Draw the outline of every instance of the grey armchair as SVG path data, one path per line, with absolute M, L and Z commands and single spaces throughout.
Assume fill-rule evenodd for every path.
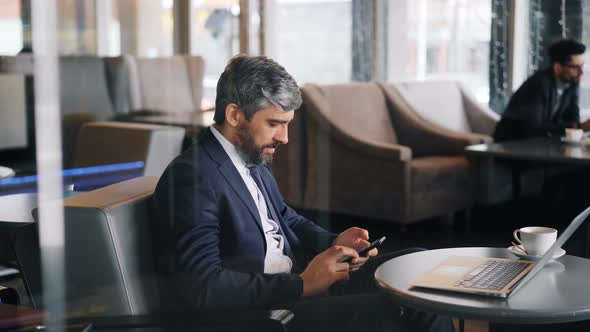
M 185 112 L 200 111 L 203 87 L 204 67 L 204 60 L 201 56 L 177 55 L 177 56 L 157 58 L 126 57 L 128 71 L 131 111 L 143 110 L 161 112 Z
M 458 133 L 434 126 L 412 113 L 396 109 L 392 101 L 394 97 L 374 83 L 349 83 L 351 84 L 325 85 L 307 84 L 302 87 L 303 101 L 302 111 L 306 122 L 305 130 L 307 150 L 304 204 L 305 208 L 316 209 L 382 219 L 397 223 L 405 224 L 436 216 L 443 215 L 470 207 L 473 201 L 473 182 L 470 165 L 462 153 L 465 146 L 485 142 L 487 136 L 469 133 Z
M 158 177 L 140 177 L 88 192 L 64 200 L 65 296 L 64 300 L 68 320 L 72 322 L 92 322 L 95 328 L 145 328 L 166 327 L 170 330 L 229 331 L 241 330 L 248 331 L 284 331 L 293 314 L 286 310 L 259 310 L 238 312 L 226 310 L 218 313 L 180 312 L 165 311 L 164 307 L 171 304 L 162 299 L 174 300 L 171 289 L 175 286 L 159 271 L 154 244 L 156 234 L 153 228 L 158 219 L 153 217 L 151 199 Z M 15 235 L 14 246 L 20 270 L 35 307 L 40 309 L 43 305 L 39 244 L 37 226 L 33 223 L 18 230 Z M 33 213 L 37 221 L 38 213 L 35 209 Z

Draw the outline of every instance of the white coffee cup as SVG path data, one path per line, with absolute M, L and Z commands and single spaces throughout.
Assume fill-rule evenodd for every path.
M 526 227 L 515 230 L 513 233 L 515 240 L 522 245 L 529 255 L 540 256 L 544 254 L 553 244 L 556 240 L 557 236 L 557 229 L 546 227 L 538 227 L 534 226 L 532 227 Z
M 572 128 L 566 128 L 565 131 L 565 135 L 567 140 L 570 141 L 580 141 L 583 137 L 584 132 L 583 131 L 582 129 Z

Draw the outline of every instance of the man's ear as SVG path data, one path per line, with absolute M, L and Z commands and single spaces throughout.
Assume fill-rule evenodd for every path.
M 243 115 L 243 114 L 239 109 L 237 105 L 233 103 L 229 103 L 226 107 L 225 112 L 225 118 L 227 123 L 232 127 L 236 128 L 239 124 Z
M 559 62 L 554 62 L 552 66 L 553 72 L 555 75 L 559 75 L 563 71 L 563 67 L 562 66 Z

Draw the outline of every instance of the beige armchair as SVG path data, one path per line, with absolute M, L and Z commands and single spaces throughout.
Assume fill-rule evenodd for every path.
M 470 165 L 462 153 L 465 146 L 485 142 L 487 137 L 479 134 L 457 133 L 432 125 L 410 112 L 394 109 L 391 94 L 385 92 L 375 83 L 352 83 L 336 85 L 323 85 L 307 84 L 302 87 L 303 101 L 302 111 L 305 121 L 306 161 L 305 190 L 303 206 L 307 208 L 382 219 L 403 224 L 410 223 L 434 216 L 444 215 L 470 207 L 473 201 L 473 184 Z M 292 132 L 291 140 L 300 139 L 295 137 L 303 132 Z
M 379 84 L 392 96 L 396 96 L 392 100 L 396 108 L 406 108 L 414 112 L 427 121 L 450 130 L 461 132 L 477 133 L 490 136 L 486 141 L 491 141 L 491 137 L 500 116 L 488 108 L 479 104 L 466 88 L 456 81 L 414 81 L 412 82 L 401 82 L 390 84 Z
M 413 82 L 400 82 L 389 84 L 380 84 L 385 93 L 389 96 L 395 109 L 403 110 L 407 113 L 413 113 L 418 117 L 433 124 L 457 133 L 478 133 L 486 136 L 484 143 L 493 143 L 492 135 L 500 116 L 484 106 L 480 105 L 464 86 L 455 81 L 415 81 Z M 513 181 L 520 181 L 523 195 L 533 195 L 540 192 L 543 181 L 542 169 L 529 169 L 514 174 L 514 166 L 491 158 L 473 158 L 471 162 L 476 173 L 477 185 L 476 197 L 478 202 L 484 204 L 496 204 L 513 198 Z

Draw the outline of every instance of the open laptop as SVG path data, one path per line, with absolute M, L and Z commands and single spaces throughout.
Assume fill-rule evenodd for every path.
M 538 262 L 498 258 L 453 256 L 449 257 L 429 272 L 410 282 L 411 286 L 460 292 L 500 297 L 508 297 L 513 294 L 538 273 L 552 258 L 554 254 L 573 234 L 590 214 L 590 206 L 573 220 L 557 239 L 555 243 L 551 246 Z

